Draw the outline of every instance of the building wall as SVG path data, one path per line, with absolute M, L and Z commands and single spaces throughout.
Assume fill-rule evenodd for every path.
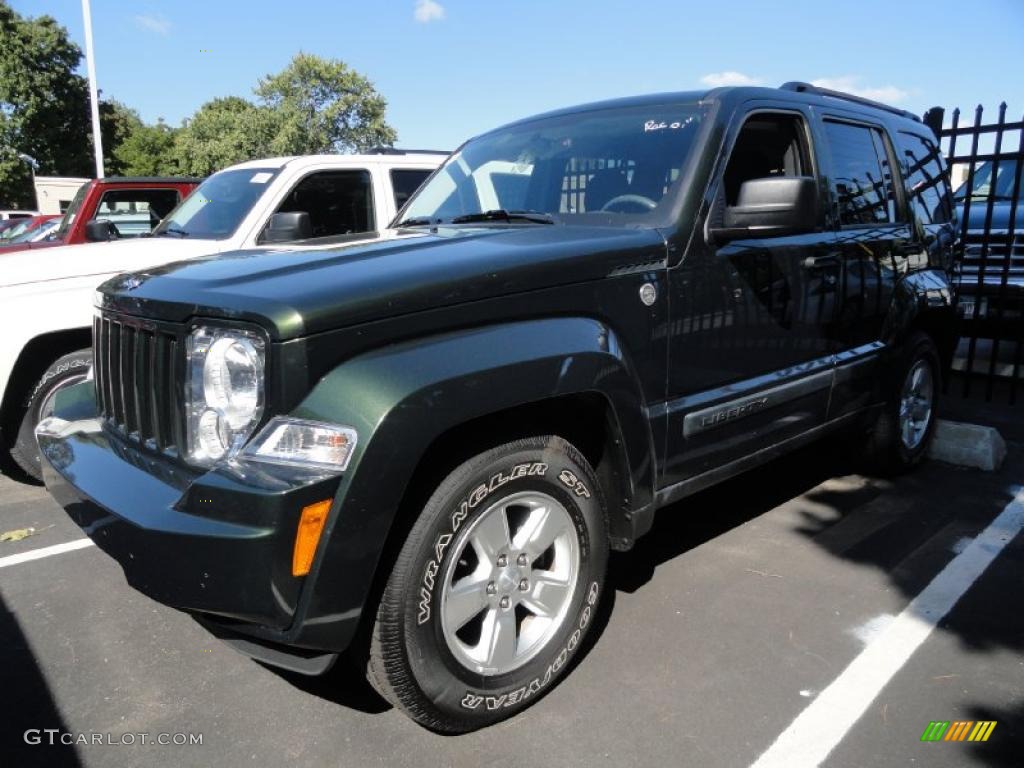
M 38 207 L 41 214 L 62 214 L 80 187 L 90 180 L 85 178 L 36 176 L 35 180 L 36 198 L 38 202 Z

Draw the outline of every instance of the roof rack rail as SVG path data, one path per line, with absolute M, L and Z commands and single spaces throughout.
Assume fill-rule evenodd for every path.
M 790 81 L 781 85 L 780 89 L 803 93 L 810 93 L 849 101 L 879 109 L 920 122 L 920 117 L 914 113 L 891 106 L 877 101 L 840 91 L 825 88 L 801 81 Z
M 425 154 L 442 155 L 446 156 L 452 153 L 448 151 L 428 149 L 405 149 L 383 146 L 377 146 L 367 150 L 366 154 L 398 155 L 415 154 Z

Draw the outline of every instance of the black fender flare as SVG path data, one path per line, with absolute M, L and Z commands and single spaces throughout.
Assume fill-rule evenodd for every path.
M 946 272 L 934 268 L 912 272 L 897 282 L 889 312 L 883 327 L 883 341 L 892 349 L 899 348 L 913 330 L 925 330 L 930 333 L 939 349 L 943 364 L 948 367 L 956 347 L 959 330 L 959 323 L 954 304 L 954 292 Z
M 656 463 L 653 440 L 638 379 L 614 331 L 604 323 L 588 317 L 563 317 L 515 322 L 457 331 L 395 344 L 354 357 L 327 373 L 292 413 L 297 418 L 345 424 L 356 429 L 358 441 L 341 482 L 312 569 L 303 590 L 290 640 L 306 646 L 340 650 L 347 645 L 373 584 L 378 565 L 409 480 L 430 447 L 442 434 L 468 421 L 519 406 L 568 395 L 594 393 L 605 397 L 618 428 L 631 509 L 652 506 Z

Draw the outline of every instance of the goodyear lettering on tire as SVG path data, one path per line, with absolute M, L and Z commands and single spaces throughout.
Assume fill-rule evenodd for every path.
M 512 691 L 498 696 L 489 696 L 485 694 L 467 691 L 460 703 L 464 709 L 477 710 L 482 704 L 490 711 L 516 706 L 531 698 L 546 687 L 576 649 L 583 634 L 592 618 L 600 587 L 597 582 L 593 582 L 588 591 L 584 607 L 580 613 L 575 629 L 554 659 L 546 668 L 543 674 L 536 677 L 531 682 Z

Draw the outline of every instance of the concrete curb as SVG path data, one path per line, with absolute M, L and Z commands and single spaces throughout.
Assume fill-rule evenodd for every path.
M 934 438 L 929 450 L 930 458 L 952 464 L 980 469 L 987 471 L 994 471 L 1000 467 L 1006 455 L 1006 444 L 999 431 L 994 428 L 974 424 L 950 421 L 939 419 L 936 425 Z

